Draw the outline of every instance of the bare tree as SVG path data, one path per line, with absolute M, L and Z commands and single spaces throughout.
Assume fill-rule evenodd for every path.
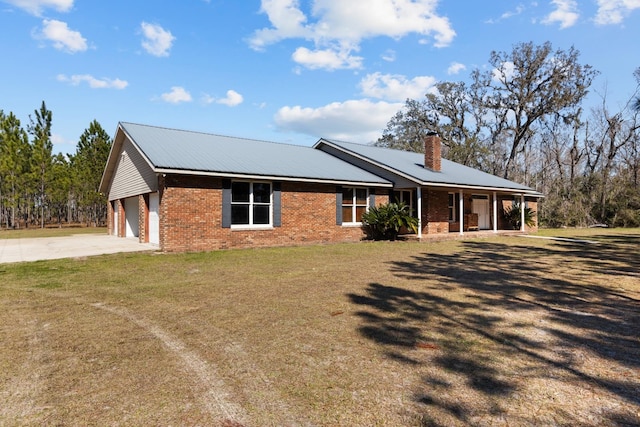
M 515 45 L 511 52 L 491 52 L 489 63 L 494 68 L 483 72 L 477 69 L 472 72 L 472 88 L 477 92 L 483 94 L 479 100 L 490 115 L 487 121 L 490 127 L 492 143 L 508 140 L 508 155 L 504 169 L 503 177 L 509 178 L 516 157 L 531 138 L 535 131 L 535 126 L 546 116 L 556 114 L 563 116 L 574 115 L 576 107 L 582 102 L 596 73 L 590 65 L 582 65 L 578 62 L 579 52 L 573 47 L 567 51 L 559 50 L 554 51 L 549 41 L 539 47 L 530 42 Z

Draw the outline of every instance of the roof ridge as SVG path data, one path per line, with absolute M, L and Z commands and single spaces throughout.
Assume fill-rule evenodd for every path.
M 222 134 L 210 132 L 202 131 L 198 131 L 161 126 L 138 123 L 121 121 L 120 120 L 119 124 L 124 126 L 131 125 L 170 131 L 182 132 L 186 133 L 227 138 L 255 142 L 273 144 L 291 146 L 306 148 L 313 148 L 308 146 L 292 143 L 274 141 L 268 140 L 264 140 L 255 138 L 243 137 Z

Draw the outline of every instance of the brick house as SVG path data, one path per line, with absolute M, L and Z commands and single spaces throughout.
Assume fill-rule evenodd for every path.
M 315 144 L 314 148 L 324 151 L 383 178 L 393 183 L 392 199 L 404 201 L 412 207 L 420 222 L 418 238 L 425 234 L 435 234 L 456 232 L 462 234 L 467 231 L 490 230 L 496 231 L 513 229 L 502 214 L 503 210 L 517 204 L 530 208 L 537 213 L 537 203 L 542 194 L 526 186 L 441 158 L 441 139 L 435 134 L 431 134 L 425 138 L 425 154 L 383 148 L 366 145 L 341 142 L 321 139 Z M 522 219 L 522 232 L 537 228 L 537 215 L 535 227 L 526 227 Z
M 119 123 L 99 190 L 108 196 L 108 229 L 110 234 L 156 244 L 164 251 L 202 251 L 229 248 L 294 245 L 333 242 L 360 241 L 364 236 L 358 219 L 369 207 L 400 199 L 411 205 L 420 220 L 418 237 L 433 233 L 465 232 L 477 229 L 508 229 L 499 216 L 500 209 L 516 200 L 534 209 L 540 194 L 529 188 L 440 158 L 440 141 L 436 135 L 426 139 L 427 155 L 321 139 L 313 148 L 127 123 Z

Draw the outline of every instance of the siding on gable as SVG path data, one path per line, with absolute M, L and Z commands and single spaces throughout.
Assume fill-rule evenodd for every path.
M 112 183 L 109 194 L 109 200 L 115 200 L 158 191 L 158 182 L 156 174 L 133 144 L 127 139 L 123 143 L 123 148 L 119 156 Z

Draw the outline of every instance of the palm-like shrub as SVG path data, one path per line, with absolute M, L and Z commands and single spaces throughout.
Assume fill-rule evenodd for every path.
M 511 207 L 503 208 L 503 214 L 506 220 L 510 223 L 514 230 L 519 230 L 521 227 L 522 216 L 521 213 L 521 203 L 514 203 Z M 527 226 L 531 227 L 535 225 L 535 220 L 536 212 L 531 209 L 532 208 L 524 207 L 524 221 Z
M 418 219 L 412 216 L 411 208 L 404 202 L 398 203 L 389 203 L 375 207 L 371 207 L 362 217 L 362 227 L 369 238 L 375 240 L 395 240 L 403 227 L 417 233 Z

